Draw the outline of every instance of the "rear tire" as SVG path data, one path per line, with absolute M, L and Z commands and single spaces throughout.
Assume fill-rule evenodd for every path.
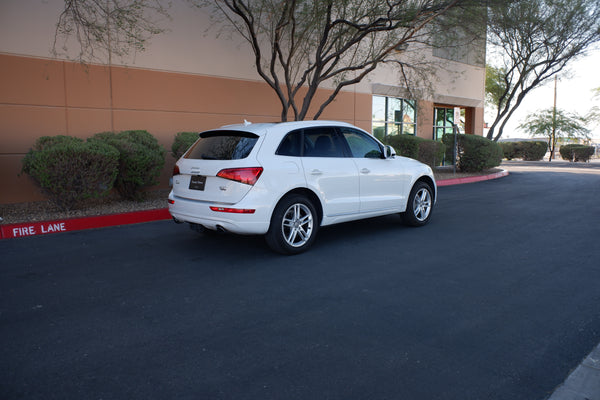
M 404 222 L 406 225 L 417 227 L 426 225 L 429 221 L 433 208 L 433 189 L 426 183 L 419 180 L 413 187 L 410 193 L 407 204 L 406 211 L 401 214 Z
M 269 229 L 265 237 L 267 243 L 270 248 L 278 253 L 290 255 L 300 253 L 307 250 L 311 246 L 315 239 L 319 225 L 318 216 L 315 207 L 311 201 L 302 195 L 295 194 L 284 197 L 277 205 L 273 213 Z

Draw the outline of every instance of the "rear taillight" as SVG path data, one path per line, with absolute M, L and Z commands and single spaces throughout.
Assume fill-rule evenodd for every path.
M 180 175 L 180 170 L 178 166 L 179 165 L 175 165 L 173 169 L 173 171 L 172 176 L 179 175 Z
M 218 177 L 235 181 L 250 185 L 254 185 L 262 173 L 264 168 L 260 167 L 249 167 L 247 168 L 238 168 L 224 169 L 217 173 Z
M 218 212 L 230 213 L 239 214 L 253 214 L 255 213 L 255 209 L 240 209 L 232 208 L 220 207 L 212 206 L 209 208 L 213 211 Z

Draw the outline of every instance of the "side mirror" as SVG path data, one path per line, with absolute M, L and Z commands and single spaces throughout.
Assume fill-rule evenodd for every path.
M 394 158 L 396 155 L 395 149 L 391 146 L 387 145 L 385 146 L 384 147 L 384 158 L 386 159 L 390 158 Z

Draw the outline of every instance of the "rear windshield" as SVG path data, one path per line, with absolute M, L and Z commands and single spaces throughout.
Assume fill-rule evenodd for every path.
M 236 160 L 246 158 L 252 150 L 258 139 L 258 136 L 251 133 L 238 131 L 208 131 L 200 134 L 200 138 L 190 149 L 185 156 L 186 159 L 223 160 Z

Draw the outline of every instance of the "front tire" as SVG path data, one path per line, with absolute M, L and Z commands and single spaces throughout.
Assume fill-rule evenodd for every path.
M 403 220 L 407 225 L 417 227 L 425 225 L 429 222 L 433 208 L 433 189 L 426 183 L 419 180 L 413 187 L 409 196 L 406 211 L 402 214 Z
M 318 215 L 314 206 L 310 200 L 301 195 L 291 195 L 283 198 L 276 206 L 272 216 L 269 229 L 265 237 L 267 243 L 272 250 L 284 254 L 297 254 L 307 250 L 313 243 L 319 227 Z

